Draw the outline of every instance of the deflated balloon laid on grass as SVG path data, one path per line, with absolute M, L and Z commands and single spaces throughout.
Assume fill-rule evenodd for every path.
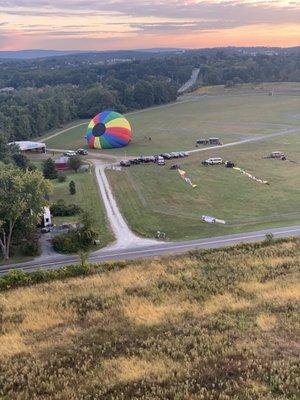
M 128 145 L 132 138 L 132 132 L 131 127 L 127 119 L 122 115 L 116 112 L 112 111 L 105 111 L 95 116 L 90 122 L 88 126 L 86 134 L 86 138 L 89 148 L 94 149 L 107 149 L 123 147 Z
M 187 174 L 186 171 L 184 171 L 178 168 L 178 172 L 183 180 L 194 188 L 198 187 L 196 186 L 198 185 L 193 184 Z

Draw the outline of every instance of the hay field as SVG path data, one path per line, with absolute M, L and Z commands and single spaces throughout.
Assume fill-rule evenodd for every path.
M 137 399 L 187 399 L 245 399 L 285 399 L 296 400 L 300 390 L 297 369 L 299 352 L 297 333 L 299 326 L 299 240 L 287 240 L 275 243 L 246 245 L 234 248 L 192 253 L 187 255 L 122 264 L 113 271 L 12 290 L 0 294 L 0 399 L 55 399 L 59 400 L 96 399 L 114 400 Z

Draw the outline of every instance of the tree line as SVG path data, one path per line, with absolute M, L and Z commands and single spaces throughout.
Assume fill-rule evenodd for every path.
M 52 129 L 57 128 L 75 119 L 82 118 L 90 118 L 100 111 L 107 109 L 112 109 L 122 113 L 131 110 L 138 109 L 173 101 L 177 98 L 177 88 L 173 83 L 162 80 L 138 80 L 134 86 L 114 78 L 105 81 L 105 85 L 97 84 L 85 87 L 70 85 L 48 86 L 41 88 L 21 89 L 11 93 L 0 93 L 0 132 L 5 135 L 8 141 L 30 139 L 39 136 Z

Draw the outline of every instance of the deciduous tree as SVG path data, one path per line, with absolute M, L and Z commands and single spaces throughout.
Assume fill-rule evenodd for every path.
M 77 155 L 73 155 L 75 156 L 70 157 L 68 163 L 71 169 L 72 169 L 77 173 L 82 163 L 81 157 Z
M 54 160 L 53 162 L 52 158 L 48 158 L 48 159 L 44 161 L 43 166 L 43 174 L 46 179 L 50 179 L 51 180 L 56 179 L 58 175 L 55 165 Z
M 6 165 L 2 164 L 0 168 L 0 246 L 4 259 L 9 260 L 11 244 L 15 226 L 18 221 L 23 220 L 27 223 L 36 225 L 43 211 L 43 208 L 46 204 L 45 197 L 51 188 L 50 184 L 45 180 L 40 172 L 36 171 L 23 171 L 10 165 Z

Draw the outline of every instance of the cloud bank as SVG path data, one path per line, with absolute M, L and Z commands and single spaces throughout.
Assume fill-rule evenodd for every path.
M 300 44 L 300 1 L 267 0 L 263 1 L 249 0 L 208 0 L 204 1 L 190 0 L 107 0 L 102 2 L 98 0 L 0 0 L 0 46 L 9 49 L 19 48 L 23 45 L 27 47 L 50 47 L 79 49 L 86 48 L 94 49 L 113 48 L 120 48 L 149 47 L 175 45 L 175 47 L 199 47 L 208 46 L 265 44 L 284 45 L 293 45 Z

